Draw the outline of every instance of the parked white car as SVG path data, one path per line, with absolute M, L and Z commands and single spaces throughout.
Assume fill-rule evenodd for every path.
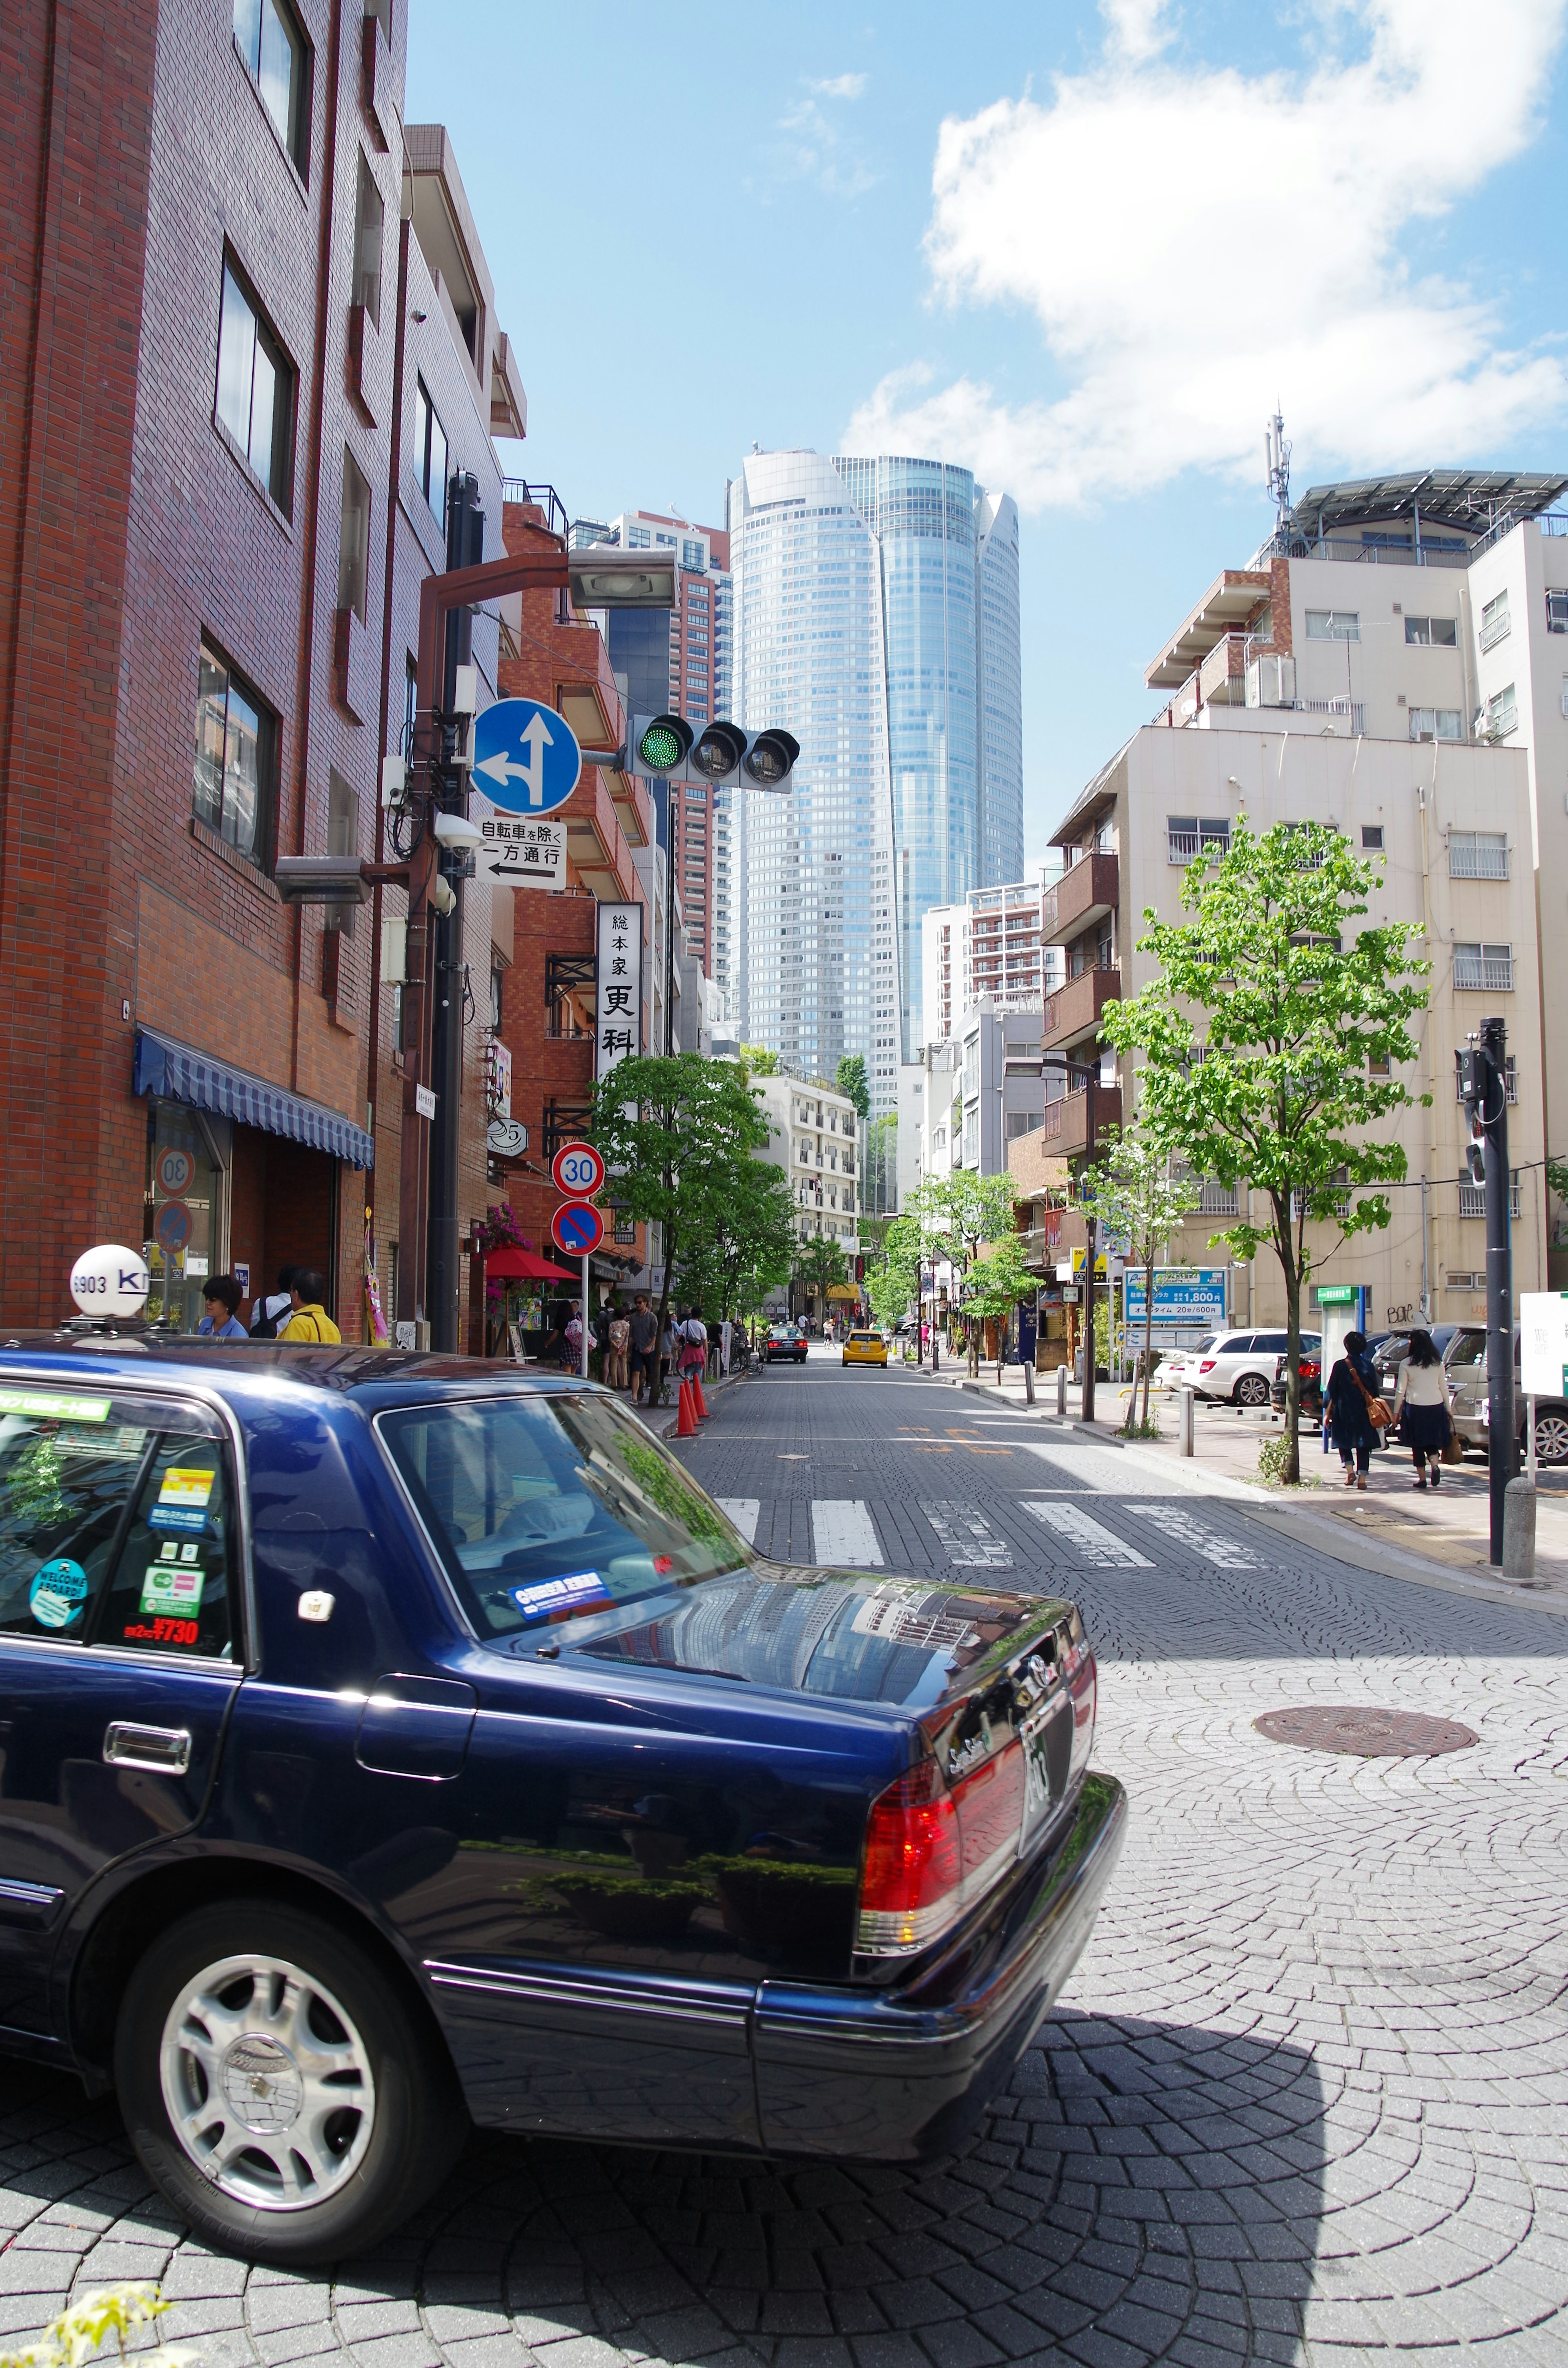
M 1228 1401 L 1241 1406 L 1259 1408 L 1269 1406 L 1271 1386 L 1279 1357 L 1288 1351 L 1288 1335 L 1283 1329 L 1216 1332 L 1164 1361 L 1160 1369 L 1161 1383 L 1170 1389 L 1192 1388 L 1199 1396 Z M 1302 1332 L 1301 1345 L 1303 1355 L 1314 1354 L 1321 1347 L 1320 1334 Z

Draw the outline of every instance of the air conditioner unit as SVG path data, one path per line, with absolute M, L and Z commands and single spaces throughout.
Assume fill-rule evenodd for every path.
M 1290 708 L 1295 704 L 1296 689 L 1295 660 L 1292 655 L 1278 654 L 1261 654 L 1248 662 L 1245 673 L 1245 705 L 1250 708 Z

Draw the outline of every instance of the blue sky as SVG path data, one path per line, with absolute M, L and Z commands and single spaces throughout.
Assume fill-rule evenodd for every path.
M 1294 484 L 1415 463 L 1568 468 L 1568 269 L 1562 228 L 1568 152 L 1561 83 L 1564 0 L 1311 0 L 1276 9 L 1106 0 L 1104 7 L 719 6 L 551 7 L 412 0 L 408 117 L 449 125 L 529 399 L 529 438 L 507 463 L 558 488 L 571 516 L 602 517 L 638 503 L 721 524 L 724 482 L 753 445 L 940 453 L 1019 499 L 1022 526 L 1026 841 L 1034 856 L 1077 789 L 1154 705 L 1142 667 L 1221 566 L 1244 564 L 1271 521 L 1263 488 L 1263 426 L 1278 397 L 1294 446 Z

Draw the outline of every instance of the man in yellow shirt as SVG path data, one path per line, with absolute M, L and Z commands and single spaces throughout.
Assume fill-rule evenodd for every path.
M 281 1342 L 319 1344 L 341 1342 L 341 1332 L 324 1309 L 324 1280 L 320 1270 L 298 1269 L 294 1274 L 290 1294 L 294 1313 L 277 1336 Z

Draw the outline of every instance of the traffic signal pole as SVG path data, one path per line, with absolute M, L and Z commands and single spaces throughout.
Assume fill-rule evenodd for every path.
M 1513 1339 L 1510 1208 L 1505 1019 L 1497 1017 L 1484 1021 L 1482 1033 L 1483 1103 L 1481 1114 L 1484 1141 L 1487 1272 L 1487 1371 L 1489 1430 L 1489 1563 L 1500 1567 L 1504 1560 L 1506 1490 L 1517 1469 Z

